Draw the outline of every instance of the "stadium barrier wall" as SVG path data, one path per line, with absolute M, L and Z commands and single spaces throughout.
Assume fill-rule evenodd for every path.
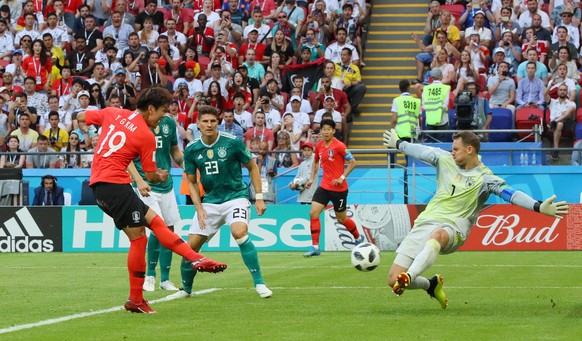
M 535 198 L 540 199 L 556 194 L 559 200 L 565 200 L 570 203 L 580 203 L 580 186 L 568 186 L 564 184 L 575 184 L 580 183 L 582 172 L 582 167 L 576 166 L 494 166 L 490 169 L 497 175 L 505 179 L 512 187 L 521 190 Z M 388 168 L 369 168 L 357 167 L 348 178 L 350 189 L 348 202 L 362 204 L 400 204 L 404 203 L 402 179 L 403 175 L 402 169 L 391 169 L 391 186 L 392 192 L 388 194 Z M 29 197 L 31 202 L 34 195 L 33 189 L 40 184 L 41 177 L 47 174 L 51 174 L 58 177 L 58 183 L 66 192 L 71 194 L 73 205 L 77 204 L 81 198 L 82 181 L 89 179 L 90 169 L 23 169 L 24 180 L 29 181 Z M 431 167 L 417 167 L 416 171 L 424 176 L 416 176 L 416 185 L 425 191 L 417 191 L 414 203 L 427 203 L 435 189 L 435 169 Z M 277 194 L 278 202 L 295 205 L 297 192 L 291 190 L 287 187 L 294 177 L 297 171 L 293 171 L 288 174 L 276 178 Z M 171 170 L 171 174 L 174 181 L 174 188 L 179 205 L 185 205 L 185 197 L 179 194 L 182 170 L 176 168 Z M 490 196 L 487 204 L 504 203 L 501 199 L 495 196 Z M 244 181 L 249 182 L 246 168 L 242 168 Z M 409 171 L 408 182 L 412 183 L 412 176 Z
M 112 219 L 95 206 L 66 206 L 62 207 L 6 207 L 0 210 L 0 252 L 117 252 L 129 250 L 129 242 L 123 233 L 115 228 Z M 570 204 L 570 214 L 563 220 L 547 217 L 510 204 L 489 205 L 480 213 L 475 227 L 461 250 L 486 250 L 490 251 L 513 250 L 582 250 L 582 204 Z M 309 205 L 269 205 L 265 214 L 259 217 L 252 213 L 249 229 L 249 233 L 257 249 L 263 251 L 305 251 L 311 244 L 309 221 Z M 407 234 L 414 220 L 425 209 L 424 205 L 352 205 L 348 206 L 347 214 L 354 219 L 360 231 L 365 234 L 367 240 L 373 242 L 383 250 L 394 250 Z M 336 221 L 332 207 L 328 207 L 324 212 L 321 241 L 325 251 L 347 251 L 353 248 L 354 240 L 344 227 Z M 206 251 L 239 251 L 238 246 L 231 236 L 228 228 L 224 228 L 201 250 Z M 194 212 L 193 206 L 179 206 L 181 221 L 173 228 L 185 240 Z

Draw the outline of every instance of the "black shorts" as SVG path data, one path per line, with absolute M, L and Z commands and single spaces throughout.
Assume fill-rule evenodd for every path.
M 133 189 L 129 184 L 116 184 L 100 182 L 91 186 L 98 206 L 107 214 L 113 218 L 116 227 L 121 230 L 127 227 L 142 227 L 146 225 L 145 215 L 150 208 L 138 198 Z
M 327 205 L 327 203 L 331 201 L 333 204 L 335 212 L 342 212 L 346 210 L 347 206 L 347 200 L 348 190 L 340 192 L 332 191 L 324 189 L 321 186 L 316 189 L 311 201 L 319 203 L 323 205 Z

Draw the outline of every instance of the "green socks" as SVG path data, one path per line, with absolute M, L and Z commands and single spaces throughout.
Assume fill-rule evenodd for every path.
M 257 252 L 254 245 L 248 236 L 248 235 L 235 241 L 239 244 L 239 246 L 243 261 L 251 274 L 255 286 L 258 284 L 264 284 L 264 282 L 261 273 Z

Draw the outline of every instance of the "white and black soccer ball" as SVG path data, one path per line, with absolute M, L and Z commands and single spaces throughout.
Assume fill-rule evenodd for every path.
M 351 253 L 351 260 L 352 264 L 357 270 L 365 272 L 371 271 L 378 267 L 380 263 L 380 249 L 375 245 L 367 242 L 355 246 Z

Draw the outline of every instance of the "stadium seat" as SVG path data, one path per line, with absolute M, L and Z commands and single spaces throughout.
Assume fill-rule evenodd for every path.
M 576 140 L 581 139 L 582 139 L 582 123 L 577 123 L 575 127 L 575 136 Z
M 516 109 L 515 116 L 515 125 L 516 129 L 532 129 L 536 125 L 543 124 L 544 117 L 544 113 L 541 109 L 537 108 L 523 108 L 519 109 Z M 535 138 L 533 134 L 523 132 L 525 133 L 518 133 L 519 140 L 520 139 L 528 138 L 523 141 L 534 141 Z
M 489 139 L 490 142 L 508 142 L 512 141 L 513 137 L 512 133 L 505 132 L 499 133 L 492 132 L 497 129 L 513 129 L 513 114 L 510 109 L 504 108 L 492 108 L 492 119 L 490 127 Z
M 66 192 L 63 193 L 64 201 L 64 206 L 71 206 L 72 199 L 72 195 L 70 193 Z
M 580 109 L 577 109 L 576 116 L 576 122 L 582 122 L 582 108 L 578 108 Z

